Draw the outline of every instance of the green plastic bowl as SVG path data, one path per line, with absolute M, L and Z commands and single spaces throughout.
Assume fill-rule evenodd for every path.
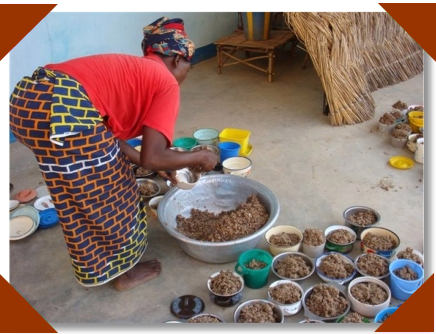
M 172 146 L 182 148 L 188 151 L 197 145 L 197 140 L 191 137 L 182 137 L 175 139 Z

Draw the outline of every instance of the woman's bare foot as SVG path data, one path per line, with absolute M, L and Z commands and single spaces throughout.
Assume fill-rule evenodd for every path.
M 156 260 L 145 261 L 147 262 L 138 263 L 132 268 L 128 271 L 115 279 L 114 284 L 115 289 L 119 291 L 126 291 L 134 288 L 142 284 L 155 278 L 160 274 L 161 270 L 161 264 L 159 260 L 155 259 Z

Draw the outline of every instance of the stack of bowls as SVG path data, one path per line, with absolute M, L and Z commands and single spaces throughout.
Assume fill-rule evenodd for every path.
M 20 207 L 14 211 L 10 214 L 10 229 L 9 227 L 10 235 L 10 240 L 19 240 L 29 236 L 37 230 L 39 226 L 40 222 L 40 216 L 38 210 L 31 206 L 25 205 Z

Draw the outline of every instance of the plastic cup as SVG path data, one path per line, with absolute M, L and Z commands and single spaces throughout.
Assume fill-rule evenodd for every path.
M 239 256 L 238 261 L 235 266 L 235 271 L 241 275 L 244 279 L 244 283 L 248 288 L 256 289 L 264 287 L 267 283 L 272 262 L 273 258 L 270 253 L 261 249 L 252 249 L 244 252 Z M 255 261 L 259 263 L 262 262 L 266 265 L 261 268 L 255 268 L 257 269 L 250 268 L 249 264 Z
M 217 145 L 220 150 L 220 159 L 221 163 L 226 159 L 228 158 L 235 157 L 239 156 L 239 153 L 241 146 L 239 143 L 233 142 L 221 142 Z

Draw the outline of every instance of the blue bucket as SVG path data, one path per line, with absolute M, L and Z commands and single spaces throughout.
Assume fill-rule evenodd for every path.
M 424 275 L 423 269 L 420 265 L 415 262 L 411 260 L 402 259 L 398 259 L 390 263 L 389 267 L 390 275 L 390 286 L 391 292 L 393 297 L 399 300 L 406 301 L 423 283 Z M 418 279 L 414 280 L 405 280 L 401 278 L 394 274 L 395 269 L 396 270 L 404 267 L 408 266 L 418 275 Z

